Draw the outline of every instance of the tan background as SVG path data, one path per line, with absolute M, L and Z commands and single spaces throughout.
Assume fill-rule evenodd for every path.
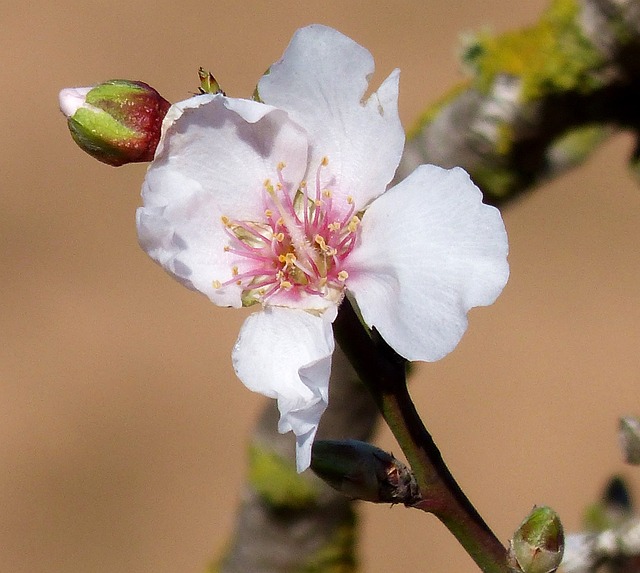
M 460 33 L 486 26 L 500 31 L 534 22 L 545 4 L 544 0 L 299 2 L 64 0 L 21 3 L 0 0 L 0 239 L 0 573 L 198 573 L 228 538 L 245 469 L 244 444 L 263 399 L 249 393 L 232 375 L 229 354 L 244 313 L 219 309 L 170 280 L 137 247 L 134 220 L 144 165 L 113 169 L 95 162 L 73 145 L 56 105 L 59 88 L 119 77 L 148 81 L 174 102 L 195 90 L 198 65 L 211 68 L 230 95 L 248 96 L 261 72 L 281 54 L 295 28 L 315 21 L 335 26 L 372 50 L 378 64 L 377 82 L 395 66 L 402 68 L 400 112 L 406 126 L 430 102 L 462 77 L 455 56 Z M 570 529 L 577 527 L 583 506 L 595 497 L 609 473 L 623 471 L 638 490 L 639 472 L 623 468 L 614 438 L 617 415 L 640 410 L 638 402 L 640 307 L 638 303 L 640 194 L 626 173 L 625 161 L 632 140 L 621 135 L 607 144 L 587 166 L 536 192 L 508 211 L 505 218 L 510 236 L 512 279 L 496 306 L 473 312 L 470 330 L 455 353 L 440 363 L 419 368 L 413 384 L 416 401 L 456 475 L 503 540 L 535 502 L 552 504 Z M 367 506 L 363 513 L 362 557 L 366 573 L 412 570 L 442 573 L 474 570 L 467 558 L 433 518 L 398 507 Z M 383 431 L 378 443 L 397 452 L 390 435 Z

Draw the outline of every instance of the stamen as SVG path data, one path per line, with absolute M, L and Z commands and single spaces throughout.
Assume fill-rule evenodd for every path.
M 224 252 L 233 256 L 230 279 L 225 282 L 215 280 L 212 284 L 217 289 L 233 284 L 241 286 L 243 304 L 263 303 L 280 292 L 288 297 L 317 296 L 338 298 L 348 277 L 347 271 L 341 268 L 346 258 L 355 246 L 360 219 L 355 214 L 355 205 L 352 196 L 336 199 L 332 189 L 323 188 L 321 171 L 329 165 L 328 157 L 323 157 L 316 170 L 314 191 L 310 193 L 307 182 L 302 180 L 296 189 L 284 177 L 285 161 L 277 164 L 277 182 L 265 178 L 262 189 L 262 210 L 264 219 L 251 221 L 233 220 L 226 216 L 219 218 L 230 243 L 224 247 Z

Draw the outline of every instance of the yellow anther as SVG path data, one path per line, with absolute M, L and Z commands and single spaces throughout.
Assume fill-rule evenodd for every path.
M 300 189 L 302 189 L 306 188 L 307 184 L 306 180 L 302 180 L 300 184 Z
M 267 218 L 271 218 L 273 215 L 273 211 L 270 209 L 266 209 L 264 213 Z
M 282 190 L 283 188 L 282 184 L 280 183 L 279 182 L 276 186 L 276 187 L 278 190 Z
M 356 216 L 352 217 L 352 218 L 347 226 L 348 231 L 352 233 L 356 231 L 358 226 L 360 222 L 360 219 Z
M 278 261 L 281 263 L 285 263 L 286 261 L 286 256 L 282 254 L 278 256 Z
M 280 232 L 275 235 L 274 234 L 274 239 L 278 242 L 282 242 L 284 239 L 284 233 Z
M 233 276 L 237 276 L 239 274 L 239 270 L 237 266 L 233 266 L 232 269 L 232 274 Z
M 352 196 L 347 196 L 347 200 L 346 198 L 348 204 L 350 204 L 350 205 L 354 203 L 354 200 Z
M 237 280 L 235 284 L 239 286 L 243 285 L 242 284 L 242 281 L 241 280 Z
M 321 162 L 322 167 L 323 166 L 327 166 L 329 162 L 329 160 L 327 156 L 324 156 Z
M 230 220 L 229 218 L 225 216 L 221 216 L 221 220 L 224 225 L 228 227 L 230 227 Z
M 286 165 L 285 162 L 279 162 L 277 166 L 278 171 L 279 170 L 283 170 L 284 169 Z
M 228 246 L 224 246 L 223 249 L 224 252 L 228 252 L 230 251 L 230 247 L 227 245 Z
M 218 280 L 214 280 L 212 283 L 213 288 L 215 289 L 219 289 L 222 287 L 222 283 Z
M 291 282 L 284 280 L 286 281 L 281 281 L 280 286 L 285 289 L 290 289 L 294 286 L 293 285 Z
M 318 234 L 314 236 L 314 241 L 319 247 L 322 252 L 327 252 L 328 248 L 325 239 L 320 235 Z
M 276 222 L 276 225 L 279 226 L 283 226 L 284 224 L 284 220 L 281 216 Z
M 328 224 L 329 231 L 330 230 L 336 232 L 340 230 L 340 222 L 335 222 Z
M 323 196 L 328 198 L 332 197 L 332 191 L 328 189 L 325 189 L 322 193 Z
M 339 272 L 337 276 L 339 281 L 344 282 L 348 277 L 349 276 L 347 271 L 343 270 Z
M 315 199 L 317 200 L 314 200 L 314 204 L 317 208 L 318 207 L 322 206 L 322 202 L 323 201 Z

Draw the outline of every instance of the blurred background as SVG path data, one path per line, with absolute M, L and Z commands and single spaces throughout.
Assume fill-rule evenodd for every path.
M 63 0 L 22 3 L 0 0 L 0 67 L 3 77 L 0 95 L 0 289 L 0 572 L 196 573 L 221 552 L 230 535 L 246 467 L 245 443 L 264 400 L 246 390 L 232 375 L 230 352 L 245 312 L 219 309 L 171 280 L 137 246 L 134 215 L 146 166 L 106 167 L 81 152 L 72 141 L 56 104 L 59 89 L 118 77 L 150 82 L 170 101 L 183 100 L 196 90 L 198 65 L 211 69 L 229 95 L 248 97 L 261 73 L 282 54 L 295 28 L 315 22 L 334 26 L 371 50 L 377 62 L 376 85 L 395 67 L 402 68 L 400 108 L 404 126 L 410 126 L 423 107 L 464 77 L 456 59 L 461 34 L 486 27 L 497 32 L 533 23 L 546 5 L 546 0 L 268 1 Z M 638 230 L 640 226 L 640 192 L 625 168 L 632 141 L 624 133 L 608 141 L 587 164 L 524 198 L 504 213 L 510 238 L 512 278 L 495 306 L 472 311 L 469 331 L 456 351 L 442 362 L 418 367 L 411 386 L 415 400 L 454 474 L 501 539 L 505 540 L 535 503 L 553 505 L 569 530 L 579 527 L 583 510 L 615 471 L 627 476 L 638 495 L 640 472 L 623 466 L 615 438 L 618 415 L 639 413 L 640 330 Z M 476 569 L 436 519 L 402 507 L 362 506 L 361 569 L 368 573 L 413 570 L 449 573 Z M 376 443 L 399 454 L 389 432 L 381 431 Z

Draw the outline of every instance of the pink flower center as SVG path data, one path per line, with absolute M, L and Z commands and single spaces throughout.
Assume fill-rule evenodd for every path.
M 311 192 L 305 182 L 294 192 L 288 187 L 282 175 L 283 163 L 277 165 L 278 181 L 275 185 L 267 179 L 263 186 L 264 219 L 259 221 L 241 221 L 221 217 L 230 241 L 225 251 L 237 256 L 232 269 L 233 278 L 223 283 L 214 280 L 214 287 L 219 288 L 232 284 L 242 285 L 242 299 L 245 306 L 257 303 L 285 304 L 295 302 L 310 296 L 319 296 L 335 302 L 340 299 L 348 274 L 343 265 L 355 245 L 360 221 L 351 197 L 339 201 L 335 200 L 331 191 L 322 185 L 321 171 L 329 164 L 325 157 L 316 173 L 315 188 Z

